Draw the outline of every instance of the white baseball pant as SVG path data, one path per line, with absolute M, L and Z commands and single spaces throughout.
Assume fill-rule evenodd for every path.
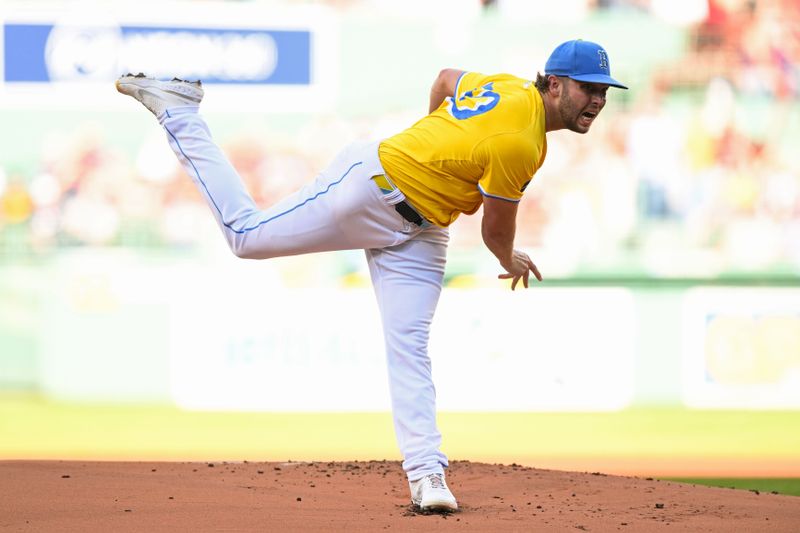
M 378 157 L 378 143 L 357 143 L 345 148 L 313 182 L 266 210 L 258 209 L 236 171 L 212 139 L 209 129 L 195 107 L 176 107 L 168 110 L 158 119 L 166 131 L 170 146 L 207 201 L 233 253 L 239 257 L 259 259 L 345 249 L 364 249 L 383 322 L 393 416 L 398 444 L 404 459 L 403 467 L 411 482 L 431 473 L 441 473 L 449 462 L 440 450 L 441 436 L 436 426 L 435 393 L 427 350 L 430 326 L 441 290 L 445 266 L 448 229 L 430 225 L 421 228 L 405 220 L 392 206 L 405 198 L 399 190 L 384 195 L 371 178 L 384 173 Z

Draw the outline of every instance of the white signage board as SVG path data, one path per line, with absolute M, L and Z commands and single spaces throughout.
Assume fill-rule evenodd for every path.
M 683 394 L 686 405 L 696 408 L 780 409 L 800 409 L 800 288 L 697 288 L 687 291 L 684 302 Z
M 174 401 L 182 407 L 193 409 L 296 411 L 387 411 L 390 407 L 383 339 L 377 305 L 371 289 L 290 289 L 273 286 L 261 288 L 256 269 L 246 275 L 241 271 L 223 283 L 199 275 L 197 282 L 207 296 L 199 306 L 196 297 L 174 302 L 171 318 L 171 385 Z M 433 325 L 430 349 L 439 409 L 452 411 L 611 410 L 628 407 L 634 395 L 634 308 L 632 295 L 625 289 L 532 289 L 526 291 L 445 289 Z

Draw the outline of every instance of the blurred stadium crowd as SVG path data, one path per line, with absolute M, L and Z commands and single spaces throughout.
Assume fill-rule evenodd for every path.
M 795 0 L 707 0 L 681 3 L 698 19 L 685 26 L 685 52 L 679 61 L 656 66 L 644 84 L 617 102 L 618 92 L 611 94 L 607 111 L 588 136 L 550 134 L 548 160 L 521 204 L 520 245 L 560 255 L 565 273 L 614 271 L 664 276 L 712 277 L 728 273 L 795 274 L 800 271 L 800 160 L 795 152 L 800 143 L 800 3 Z M 45 139 L 33 173 L 0 167 L 0 262 L 12 262 L 51 255 L 66 247 L 91 245 L 145 248 L 194 248 L 209 238 L 197 229 L 211 220 L 203 201 L 159 137 L 144 142 L 135 159 L 111 145 L 101 133 L 87 126 L 68 138 Z M 268 205 L 311 178 L 342 143 L 342 136 L 326 134 L 324 150 L 310 150 L 311 144 L 274 143 L 243 134 L 227 140 L 224 147 L 260 205 Z M 464 217 L 453 227 L 453 248 L 467 250 L 480 246 L 479 217 Z M 643 10 L 658 16 L 660 0 L 599 0 L 585 3 L 590 10 Z M 332 124 L 329 116 L 312 119 L 305 130 L 350 131 L 369 125 Z M 328 1 L 337 9 L 357 9 L 359 0 Z M 499 8 L 503 0 L 482 0 L 485 13 Z

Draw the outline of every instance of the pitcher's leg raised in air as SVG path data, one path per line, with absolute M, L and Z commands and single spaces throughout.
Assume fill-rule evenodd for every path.
M 371 177 L 383 173 L 377 154 L 377 143 L 359 143 L 348 146 L 315 179 L 284 199 L 265 209 L 257 207 L 236 170 L 213 140 L 207 124 L 198 112 L 204 93 L 201 83 L 181 80 L 161 81 L 139 75 L 127 75 L 117 80 L 117 90 L 139 101 L 156 116 L 166 133 L 169 144 L 208 204 L 232 252 L 239 257 L 259 259 L 324 251 L 392 246 L 410 237 L 403 230 L 403 220 L 385 202 Z

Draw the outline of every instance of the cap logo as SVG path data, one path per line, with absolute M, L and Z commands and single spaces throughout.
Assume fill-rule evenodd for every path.
M 603 71 L 608 73 L 609 69 L 607 53 L 602 49 L 598 49 L 597 52 L 600 58 L 599 67 Z

